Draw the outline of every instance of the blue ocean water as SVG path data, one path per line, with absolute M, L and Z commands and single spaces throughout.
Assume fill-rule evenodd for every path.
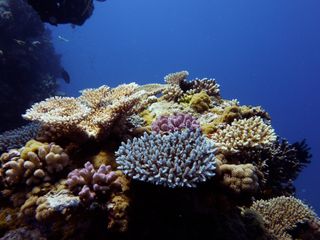
M 79 90 L 104 85 L 115 86 L 121 83 L 134 81 L 140 84 L 154 82 L 162 83 L 165 75 L 174 71 L 188 70 L 191 78 L 214 77 L 221 86 L 222 97 L 229 99 L 237 98 L 241 104 L 260 105 L 272 115 L 272 124 L 278 134 L 286 138 L 292 143 L 306 138 L 312 150 L 313 157 L 311 163 L 302 173 L 296 182 L 298 197 L 312 205 L 319 215 L 320 211 L 320 193 L 318 185 L 320 181 L 320 156 L 319 143 L 320 129 L 318 123 L 320 115 L 317 105 L 320 101 L 320 33 L 319 28 L 320 16 L 319 12 L 320 4 L 319 0 L 288 0 L 266 1 L 249 0 L 245 1 L 229 0 L 161 0 L 109 0 L 105 2 L 96 2 L 94 14 L 83 26 L 74 28 L 68 26 L 50 27 L 53 31 L 53 40 L 57 51 L 62 54 L 62 62 L 72 78 L 69 85 L 61 83 L 63 91 L 70 95 L 77 96 Z

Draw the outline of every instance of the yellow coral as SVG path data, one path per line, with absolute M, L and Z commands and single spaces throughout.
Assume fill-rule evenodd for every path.
M 211 104 L 211 100 L 209 96 L 205 91 L 200 91 L 202 92 L 193 95 L 190 101 L 190 107 L 194 109 L 196 112 L 201 113 L 206 111 L 209 110 Z

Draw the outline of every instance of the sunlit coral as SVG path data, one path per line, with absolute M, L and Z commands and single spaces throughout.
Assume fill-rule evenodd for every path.
M 273 128 L 265 123 L 260 117 L 251 117 L 253 118 L 246 119 L 234 120 L 231 124 L 219 129 L 209 137 L 215 141 L 219 151 L 226 153 L 235 153 L 246 147 L 253 148 L 257 147 L 259 148 L 269 146 L 276 141 L 277 138 Z

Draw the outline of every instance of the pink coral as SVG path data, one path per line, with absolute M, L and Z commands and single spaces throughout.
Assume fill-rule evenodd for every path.
M 196 129 L 200 127 L 200 126 L 196 118 L 189 114 L 181 113 L 176 113 L 176 114 L 168 116 L 161 116 L 156 120 L 152 123 L 152 131 L 163 133 L 170 132 L 178 131 L 184 129 L 196 130 Z
M 121 184 L 118 181 L 118 177 L 116 172 L 112 171 L 110 165 L 106 165 L 102 164 L 97 171 L 90 162 L 87 162 L 84 167 L 85 168 L 80 169 L 76 169 L 69 173 L 67 183 L 69 189 L 80 196 L 81 201 L 89 203 L 94 201 L 98 199 L 100 195 L 104 195 L 112 193 L 114 189 L 118 189 L 121 188 Z

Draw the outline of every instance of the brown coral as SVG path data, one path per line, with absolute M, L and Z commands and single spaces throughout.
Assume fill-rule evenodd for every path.
M 257 191 L 259 187 L 259 173 L 257 168 L 251 164 L 242 164 L 238 165 L 230 164 L 222 164 L 219 168 L 219 172 L 221 173 L 222 177 L 222 182 L 223 184 L 237 193 L 242 193 L 246 192 L 249 193 L 253 193 Z
M 295 239 L 288 233 L 298 227 L 299 224 L 308 223 L 311 225 L 317 226 L 318 230 L 320 229 L 320 224 L 319 219 L 313 211 L 306 205 L 301 201 L 293 197 L 286 197 L 282 196 L 268 200 L 263 200 L 255 201 L 251 207 L 251 209 L 259 213 L 262 217 L 265 223 L 266 228 L 274 235 L 279 239 L 288 240 Z
M 1 156 L 1 161 L 3 162 L 2 169 L 2 175 L 3 181 L 6 186 L 10 188 L 18 184 L 23 184 L 30 185 L 41 182 L 46 181 L 50 181 L 54 173 L 62 171 L 69 163 L 69 158 L 68 156 L 61 147 L 53 143 L 47 144 L 38 142 L 34 140 L 30 140 L 26 145 L 26 146 L 18 151 L 14 150 Z

